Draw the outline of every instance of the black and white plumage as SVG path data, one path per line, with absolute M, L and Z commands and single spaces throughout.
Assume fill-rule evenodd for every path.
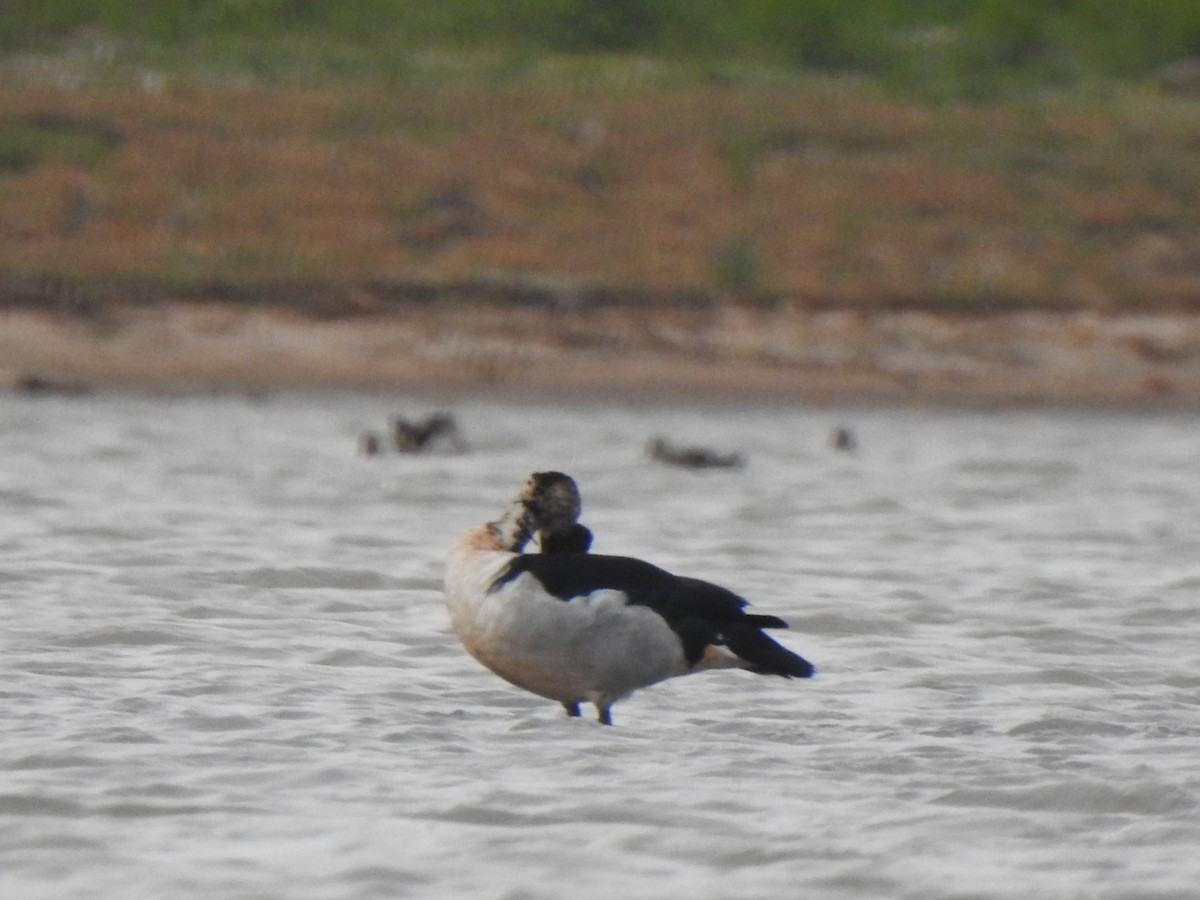
M 450 556 L 446 579 L 446 598 L 452 626 L 467 650 L 486 667 L 518 687 L 561 703 L 570 715 L 577 715 L 580 702 L 594 703 L 600 722 L 611 724 L 611 705 L 638 689 L 666 679 L 709 669 L 734 668 L 787 677 L 811 677 L 812 664 L 769 638 L 762 629 L 788 627 L 775 616 L 745 613 L 746 601 L 727 589 L 698 579 L 682 577 L 636 558 L 590 554 L 591 532 L 577 522 L 581 502 L 573 479 L 559 472 L 534 473 L 500 519 L 473 528 L 461 537 Z M 535 531 L 543 548 L 540 554 L 521 553 Z

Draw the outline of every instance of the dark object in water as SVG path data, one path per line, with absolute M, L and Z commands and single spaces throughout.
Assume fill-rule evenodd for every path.
M 80 382 L 68 380 L 57 380 L 35 373 L 17 373 L 11 380 L 9 384 L 12 390 L 22 393 L 41 396 L 58 395 L 81 395 L 90 393 L 90 387 Z
M 738 468 L 745 465 L 745 459 L 738 453 L 723 453 L 700 447 L 673 447 L 663 438 L 654 438 L 647 444 L 646 455 L 651 459 L 669 464 L 690 468 Z
M 848 452 L 854 452 L 857 448 L 857 439 L 854 432 L 849 428 L 845 426 L 837 426 L 831 432 L 829 438 L 829 443 L 832 448 L 839 451 Z
M 446 439 L 457 452 L 464 452 L 468 449 L 455 420 L 451 414 L 444 412 L 436 412 L 422 420 L 410 421 L 402 417 L 395 417 L 392 421 L 392 435 L 394 446 L 399 452 L 408 453 L 423 452 L 440 439 Z
M 379 434 L 372 432 L 365 432 L 359 435 L 358 443 L 358 447 L 360 454 L 370 456 L 378 455 L 382 449 L 382 441 Z

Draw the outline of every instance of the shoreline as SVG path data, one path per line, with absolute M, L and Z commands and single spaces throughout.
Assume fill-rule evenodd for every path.
M 27 391 L 265 392 L 307 390 L 406 391 L 447 396 L 499 393 L 551 398 L 1013 407 L 1200 409 L 1200 267 L 1195 246 L 1200 131 L 1191 106 L 1176 98 L 1145 95 L 952 105 L 895 97 L 841 79 L 811 78 L 787 86 L 693 77 L 677 84 L 629 80 L 631 59 L 598 82 L 546 68 L 517 82 L 459 76 L 427 84 L 335 79 L 316 84 L 228 81 L 179 72 L 151 86 L 108 78 L 75 82 L 17 70 L 0 94 L 12 154 L 0 230 L 7 236 L 0 273 L 0 384 Z
M 403 303 L 378 311 L 337 316 L 317 315 L 280 306 L 181 301 L 148 306 L 112 304 L 81 314 L 16 306 L 0 309 L 0 385 L 16 390 L 187 393 L 265 393 L 295 390 L 408 391 L 452 396 L 499 391 L 558 399 L 653 398 L 695 401 L 747 401 L 840 404 L 938 405 L 989 408 L 1039 407 L 1200 409 L 1200 315 L 1181 312 L 1125 315 L 1093 311 L 1029 311 L 959 314 L 915 310 L 866 312 L 724 305 L 700 308 L 607 306 L 583 309 L 533 308 L 497 303 Z

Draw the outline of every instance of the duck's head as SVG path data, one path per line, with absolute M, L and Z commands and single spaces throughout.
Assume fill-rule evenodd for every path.
M 575 480 L 560 471 L 531 473 L 519 498 L 527 513 L 529 524 L 533 526 L 533 530 L 559 534 L 568 531 L 578 518 L 581 510 L 581 500 Z
M 574 480 L 562 472 L 539 472 L 530 475 L 521 491 L 514 499 L 503 517 L 490 525 L 499 545 L 504 549 L 519 553 L 534 533 L 563 535 L 571 531 L 581 510 L 580 496 Z

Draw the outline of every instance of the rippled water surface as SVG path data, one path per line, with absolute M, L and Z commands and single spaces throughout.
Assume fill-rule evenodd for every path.
M 365 458 L 355 454 L 357 432 L 420 404 L 376 397 L 309 396 L 272 399 L 0 398 L 0 894 L 6 898 L 659 898 L 1195 897 L 1200 874 L 1200 430 L 1194 417 L 464 403 L 454 407 L 473 453 Z M 598 552 L 633 554 L 731 587 L 794 625 L 783 639 L 819 666 L 810 683 L 721 671 L 645 689 L 614 709 L 616 728 L 564 717 L 557 706 L 509 687 L 466 657 L 447 628 L 440 588 L 444 555 L 458 532 L 499 512 L 530 470 L 560 468 L 577 477 Z M 652 434 L 744 452 L 750 464 L 741 471 L 688 472 L 644 460 L 641 448 Z M 839 423 L 853 425 L 861 445 L 854 455 L 829 450 L 825 437 Z

